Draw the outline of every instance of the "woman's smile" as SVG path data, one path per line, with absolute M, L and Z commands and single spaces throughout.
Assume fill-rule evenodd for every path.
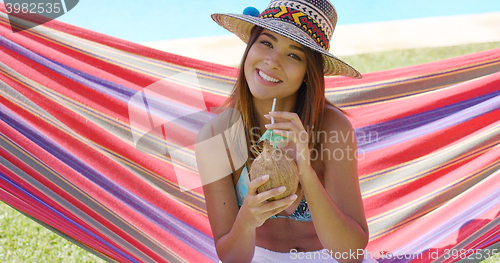
M 260 82 L 266 85 L 275 85 L 280 83 L 283 82 L 283 81 L 277 78 L 271 76 L 271 74 L 266 74 L 263 70 L 257 69 L 256 70 L 256 71 L 259 77 Z
M 259 76 L 266 81 L 274 83 L 276 83 L 283 82 L 281 80 L 274 78 L 265 73 L 261 70 L 257 69 Z
M 295 93 L 299 89 L 303 82 L 306 72 L 306 62 L 304 58 L 304 47 L 296 42 L 280 35 L 264 29 L 250 49 L 245 60 L 244 69 L 245 76 L 250 90 L 255 98 L 263 100 L 268 100 L 275 97 L 279 99 L 288 97 Z

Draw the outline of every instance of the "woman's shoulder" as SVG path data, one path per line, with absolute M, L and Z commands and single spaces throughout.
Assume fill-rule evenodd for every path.
M 331 104 L 327 103 L 325 105 L 323 116 L 323 122 L 322 129 L 327 132 L 333 131 L 340 132 L 354 132 L 353 127 L 351 123 L 343 111 Z
M 205 140 L 214 137 L 219 134 L 223 133 L 241 119 L 241 114 L 236 110 L 232 108 L 226 108 L 217 113 L 208 113 L 204 118 L 206 122 L 200 130 L 197 136 L 196 142 Z

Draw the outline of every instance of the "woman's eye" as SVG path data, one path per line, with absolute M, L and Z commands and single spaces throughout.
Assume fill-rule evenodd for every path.
M 293 54 L 288 55 L 291 57 L 299 61 L 303 61 L 302 60 L 298 55 L 291 53 Z
M 268 46 L 268 47 L 272 47 L 272 44 L 270 42 L 266 41 L 261 41 L 262 44 Z

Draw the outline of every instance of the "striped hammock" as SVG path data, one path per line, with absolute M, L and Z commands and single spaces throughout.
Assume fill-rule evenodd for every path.
M 219 106 L 231 91 L 238 69 L 174 55 L 55 21 L 16 33 L 12 32 L 5 9 L 0 5 L 0 199 L 41 224 L 108 261 L 127 262 L 218 262 L 196 166 L 192 142 L 203 123 L 203 111 L 210 118 L 210 108 Z M 360 182 L 370 233 L 370 242 L 366 250 L 381 262 L 402 261 L 405 254 L 404 261 L 427 262 L 451 262 L 464 257 L 485 257 L 484 251 L 500 247 L 500 49 L 415 66 L 366 74 L 359 80 L 340 77 L 326 78 L 326 97 L 347 112 L 358 137 Z M 167 89 L 154 89 L 159 82 Z

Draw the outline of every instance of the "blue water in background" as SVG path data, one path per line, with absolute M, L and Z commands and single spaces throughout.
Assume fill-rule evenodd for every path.
M 246 6 L 254 6 L 260 11 L 264 10 L 270 0 L 254 0 L 250 1 L 234 0 L 138 0 L 81 0 L 75 8 L 56 20 L 138 43 L 142 42 L 197 37 L 224 35 L 230 34 L 229 32 L 215 24 L 209 16 L 213 13 L 241 13 Z M 489 12 L 500 12 L 500 0 L 477 0 L 471 1 L 457 0 L 342 0 L 331 0 L 338 12 L 338 25 L 375 22 L 427 17 L 482 13 Z

